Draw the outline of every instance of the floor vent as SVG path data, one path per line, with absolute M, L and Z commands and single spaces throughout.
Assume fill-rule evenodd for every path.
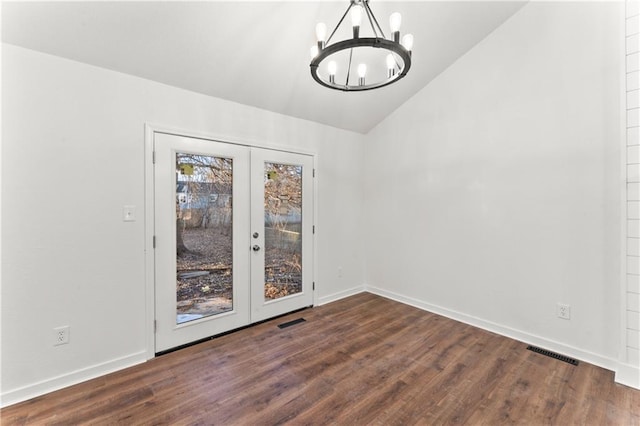
M 578 365 L 578 361 L 575 359 L 549 351 L 544 349 L 533 346 L 528 346 L 527 349 L 540 354 L 557 359 L 564 362 L 574 365 Z
M 303 318 L 300 318 L 284 323 L 278 325 L 278 328 L 282 329 L 288 327 L 307 321 Z

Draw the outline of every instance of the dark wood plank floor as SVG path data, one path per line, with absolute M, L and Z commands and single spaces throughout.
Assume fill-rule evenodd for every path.
M 640 392 L 614 383 L 612 372 L 584 363 L 574 366 L 527 350 L 525 344 L 364 292 L 340 301 L 287 316 L 156 358 L 144 364 L 52 393 L 2 410 L 2 424 L 195 424 L 246 425 L 297 424 L 391 425 L 428 424 L 535 424 L 640 425 Z M 281 330 L 276 325 L 304 316 L 306 322 Z

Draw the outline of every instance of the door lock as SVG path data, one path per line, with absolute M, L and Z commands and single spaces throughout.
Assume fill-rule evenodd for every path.
M 253 251 L 258 251 L 260 250 L 260 246 L 259 245 L 255 245 L 252 247 Z
M 253 238 L 257 238 L 259 237 L 259 233 L 258 232 L 254 232 L 253 234 Z

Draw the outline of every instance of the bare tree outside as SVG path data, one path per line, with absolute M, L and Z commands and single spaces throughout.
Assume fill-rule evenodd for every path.
M 302 290 L 302 240 L 301 236 L 302 226 L 302 167 L 293 165 L 265 163 L 265 299 L 274 299 L 297 293 Z
M 185 153 L 176 153 L 176 238 L 177 272 L 177 299 L 178 323 L 233 310 L 233 299 L 232 202 L 233 163 L 231 159 Z
M 233 163 L 232 159 L 186 153 L 176 153 L 176 195 L 177 323 L 184 322 L 233 310 L 233 254 L 232 211 Z M 301 238 L 302 220 L 302 167 L 282 164 L 265 163 L 264 185 L 265 271 L 264 298 L 270 300 L 301 292 L 302 287 L 302 242 Z

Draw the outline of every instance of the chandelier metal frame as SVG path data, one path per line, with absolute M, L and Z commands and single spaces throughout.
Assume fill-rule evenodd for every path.
M 313 79 L 320 84 L 328 88 L 343 91 L 362 91 L 380 88 L 396 82 L 406 76 L 411 66 L 411 51 L 407 49 L 399 42 L 399 31 L 393 32 L 393 40 L 387 39 L 376 18 L 369 6 L 369 0 L 350 0 L 350 4 L 340 20 L 326 41 L 318 40 L 318 53 L 311 59 L 310 69 Z M 387 79 L 364 85 L 364 78 L 359 78 L 356 84 L 351 84 L 350 80 L 353 52 L 353 48 L 366 47 L 385 49 L 401 59 L 402 65 L 394 58 L 396 69 L 389 73 Z M 353 27 L 353 38 L 329 44 L 334 35 L 353 7 L 362 7 L 375 37 L 359 38 L 359 27 Z M 336 83 L 332 75 L 328 81 L 318 74 L 319 65 L 328 58 L 337 53 L 351 48 L 345 84 Z

